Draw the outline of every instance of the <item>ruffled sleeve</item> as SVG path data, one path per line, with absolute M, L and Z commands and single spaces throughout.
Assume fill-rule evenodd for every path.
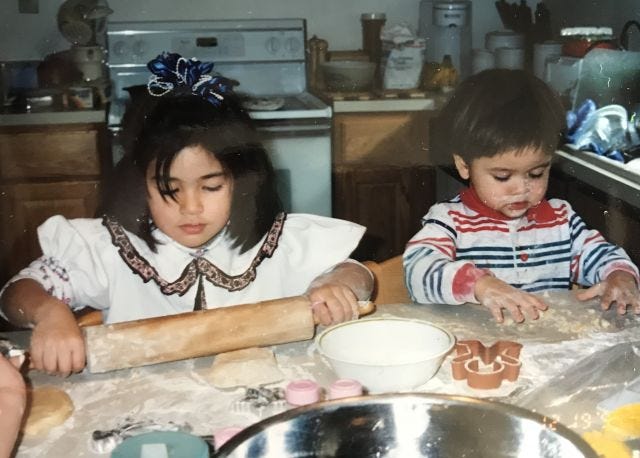
M 105 252 L 111 245 L 108 234 L 98 219 L 78 219 L 68 220 L 61 216 L 52 216 L 38 228 L 38 236 L 43 255 L 21 271 L 8 282 L 11 283 L 22 278 L 29 278 L 38 281 L 52 295 L 68 304 L 71 308 L 76 309 L 88 306 L 101 309 L 110 303 L 108 299 L 107 276 L 105 270 Z

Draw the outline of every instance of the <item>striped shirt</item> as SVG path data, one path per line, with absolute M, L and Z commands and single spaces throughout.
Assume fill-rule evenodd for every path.
M 457 304 L 476 301 L 474 293 L 475 282 L 484 275 L 490 274 L 517 288 L 530 292 L 569 289 L 572 282 L 589 286 L 604 280 L 613 270 L 624 270 L 631 274 L 640 282 L 638 270 L 623 249 L 606 241 L 598 231 L 589 229 L 566 201 L 558 199 L 543 201 L 520 218 L 509 219 L 484 205 L 472 189 L 466 189 L 452 200 L 434 205 L 422 219 L 422 229 L 408 242 L 403 256 L 406 285 L 413 300 L 419 303 L 440 303 Z

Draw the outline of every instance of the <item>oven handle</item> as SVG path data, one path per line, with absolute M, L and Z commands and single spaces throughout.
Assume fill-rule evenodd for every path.
M 257 124 L 257 130 L 268 135 L 311 135 L 328 134 L 331 129 L 331 123 L 325 120 L 315 123 L 295 123 L 277 124 L 263 125 Z

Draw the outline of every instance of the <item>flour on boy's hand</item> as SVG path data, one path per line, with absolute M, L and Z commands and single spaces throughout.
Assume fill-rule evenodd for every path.
M 505 316 L 502 326 L 515 326 L 524 330 L 531 330 L 537 327 L 553 328 L 562 333 L 573 334 L 584 334 L 595 329 L 607 328 L 612 325 L 607 321 L 602 319 L 600 314 L 592 308 L 583 307 L 575 308 L 562 307 L 566 305 L 558 302 L 565 302 L 561 299 L 553 303 L 549 304 L 549 308 L 545 311 L 539 311 L 539 318 L 536 320 L 527 319 L 522 323 L 517 323 L 509 316 Z

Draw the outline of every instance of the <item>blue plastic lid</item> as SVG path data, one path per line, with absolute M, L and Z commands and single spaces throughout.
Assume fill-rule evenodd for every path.
M 141 458 L 142 448 L 144 444 L 165 444 L 167 451 L 168 458 L 182 458 L 186 457 L 201 458 L 209 458 L 209 449 L 206 442 L 202 439 L 196 436 L 185 433 L 172 431 L 159 431 L 146 433 L 131 437 L 125 440 L 114 449 L 111 455 L 112 458 Z

